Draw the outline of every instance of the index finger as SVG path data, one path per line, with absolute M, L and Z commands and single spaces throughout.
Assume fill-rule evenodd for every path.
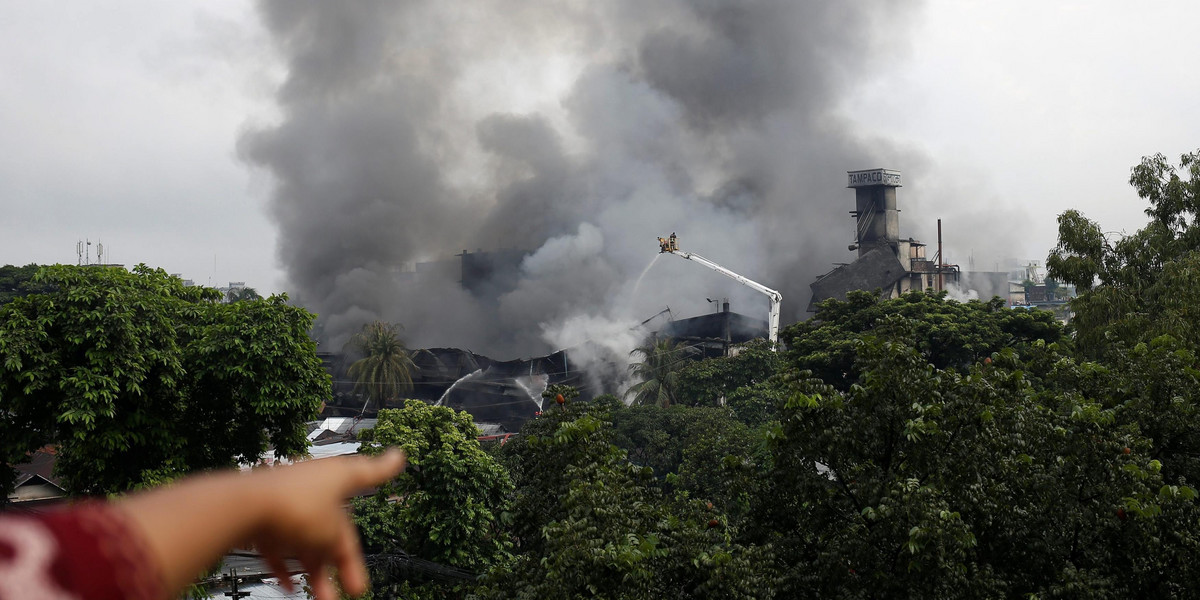
M 374 457 L 353 457 L 346 462 L 352 463 L 344 466 L 345 480 L 344 492 L 348 493 L 364 488 L 376 486 L 385 482 L 402 472 L 406 465 L 406 457 L 402 449 L 396 448 L 391 448 L 381 455 Z

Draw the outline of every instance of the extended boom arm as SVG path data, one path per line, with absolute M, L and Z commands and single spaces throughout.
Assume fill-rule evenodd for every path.
M 781 293 L 729 270 L 708 259 L 696 254 L 679 250 L 677 244 L 677 237 L 673 232 L 669 238 L 658 238 L 660 245 L 660 253 L 670 253 L 698 263 L 726 276 L 742 284 L 768 296 L 769 302 L 768 329 L 768 338 L 774 348 L 778 341 L 780 310 L 782 299 Z

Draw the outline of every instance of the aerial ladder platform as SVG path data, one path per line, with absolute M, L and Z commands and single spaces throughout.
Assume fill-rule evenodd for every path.
M 672 233 L 668 238 L 659 237 L 660 253 L 669 253 L 700 264 L 711 269 L 767 296 L 769 301 L 768 326 L 768 338 L 774 350 L 778 342 L 778 335 L 782 294 L 775 290 L 749 279 L 697 254 L 680 250 L 678 246 L 676 233 Z

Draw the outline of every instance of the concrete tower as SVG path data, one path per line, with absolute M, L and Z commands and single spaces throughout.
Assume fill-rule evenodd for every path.
M 855 243 L 860 258 L 876 247 L 886 244 L 891 247 L 894 252 L 898 250 L 900 238 L 896 188 L 901 186 L 901 174 L 897 171 L 882 169 L 848 171 L 848 188 L 855 189 L 856 199 L 856 210 L 852 212 L 856 219 L 857 234 Z
M 816 303 L 827 298 L 845 299 L 848 290 L 879 290 L 883 298 L 894 297 L 905 290 L 913 245 L 912 240 L 900 240 L 896 188 L 901 185 L 900 172 L 884 169 L 848 171 L 848 187 L 855 190 L 856 210 L 850 212 L 855 216 L 856 228 L 854 241 L 848 248 L 859 252 L 854 262 L 841 265 L 820 277 L 810 285 L 813 293 L 809 308 L 813 312 Z

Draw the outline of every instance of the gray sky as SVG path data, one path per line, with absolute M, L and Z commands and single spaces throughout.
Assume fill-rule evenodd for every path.
M 144 262 L 213 286 L 240 279 L 264 292 L 288 289 L 275 254 L 277 232 L 266 210 L 270 180 L 238 159 L 236 144 L 242 130 L 277 118 L 272 92 L 285 74 L 250 4 L 208 0 L 201 2 L 4 2 L 0 37 L 0 264 L 74 262 L 76 240 L 103 241 L 110 261 L 131 265 Z M 969 227 L 982 226 L 980 207 L 991 205 L 1026 226 L 1013 234 L 1011 256 L 1043 260 L 1055 238 L 1054 216 L 1067 208 L 1078 207 L 1108 230 L 1132 232 L 1143 224 L 1142 204 L 1126 184 L 1130 167 L 1144 154 L 1162 152 L 1173 158 L 1200 145 L 1200 77 L 1194 76 L 1200 2 L 972 2 L 932 0 L 914 13 L 901 41 L 878 58 L 879 66 L 852 87 L 840 102 L 842 115 L 864 139 L 879 139 L 926 157 L 924 165 L 845 165 L 844 170 L 880 166 L 925 174 L 902 190 L 902 230 L 932 242 L 932 219 L 945 215 L 948 259 L 966 265 L 968 253 L 982 256 L 990 251 L 972 248 Z M 495 67 L 517 82 L 535 72 L 536 84 L 515 86 L 505 101 L 515 108 L 556 104 L 571 68 L 561 55 Z M 925 193 L 959 198 L 973 216 L 955 221 L 951 215 L 923 214 L 919 198 Z M 850 193 L 831 202 L 852 203 Z

